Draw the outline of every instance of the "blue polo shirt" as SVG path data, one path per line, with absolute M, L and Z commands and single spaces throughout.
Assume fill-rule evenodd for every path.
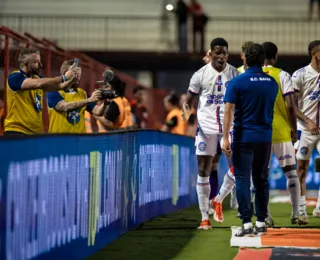
M 246 70 L 246 72 L 232 79 L 229 83 L 227 87 L 224 99 L 224 102 L 235 104 L 234 125 L 233 142 L 272 142 L 272 126 L 274 106 L 278 91 L 278 85 L 272 77 L 263 72 L 261 67 L 251 67 Z

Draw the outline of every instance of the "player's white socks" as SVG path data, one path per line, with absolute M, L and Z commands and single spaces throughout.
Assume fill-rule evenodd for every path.
M 199 207 L 202 217 L 202 221 L 204 220 L 208 220 L 209 218 L 208 212 L 209 208 L 209 204 L 210 188 L 209 177 L 200 177 L 198 174 L 197 183 L 197 191 Z
M 316 209 L 320 209 L 320 188 L 319 186 L 318 197 L 317 202 Z
M 299 212 L 300 215 L 305 214 L 306 214 L 306 196 L 304 195 L 305 196 L 300 196 L 300 199 Z
M 243 228 L 246 229 L 252 229 L 253 227 L 252 222 L 247 223 L 243 224 Z
M 220 203 L 222 203 L 226 196 L 231 192 L 235 185 L 235 178 L 231 171 L 230 172 L 230 168 L 229 171 L 225 174 L 223 183 L 221 187 L 217 196 L 216 196 L 214 201 Z
M 264 222 L 256 221 L 255 226 L 259 228 L 267 226 L 266 225 L 266 223 Z
M 287 180 L 287 189 L 290 195 L 290 197 L 292 205 L 292 212 L 294 215 L 298 215 L 299 211 L 300 195 L 300 183 L 297 174 L 296 170 L 293 170 L 285 173 Z

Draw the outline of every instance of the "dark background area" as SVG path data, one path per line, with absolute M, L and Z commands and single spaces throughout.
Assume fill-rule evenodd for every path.
M 109 52 L 88 51 L 84 52 L 93 58 L 118 69 L 136 78 L 140 71 L 148 71 L 152 73 L 153 82 L 152 83 L 152 87 L 157 88 L 162 88 L 168 90 L 174 89 L 180 92 L 185 92 L 188 86 L 191 75 L 204 65 L 202 59 L 202 55 L 191 54 L 148 52 Z M 301 56 L 294 56 L 284 55 L 278 57 L 277 67 L 281 68 L 291 74 L 298 69 L 307 65 L 311 61 L 307 55 Z M 236 67 L 242 66 L 242 61 L 239 54 L 230 54 L 228 63 Z

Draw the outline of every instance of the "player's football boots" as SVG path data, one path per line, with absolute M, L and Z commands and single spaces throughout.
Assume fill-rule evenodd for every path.
M 223 211 L 222 207 L 222 203 L 215 202 L 213 198 L 212 201 L 212 203 L 214 211 L 213 219 L 217 222 L 219 223 L 223 223 L 224 221 Z
M 212 229 L 212 227 L 210 221 L 211 220 L 204 220 L 199 224 L 201 225 L 197 228 L 200 230 L 208 230 Z

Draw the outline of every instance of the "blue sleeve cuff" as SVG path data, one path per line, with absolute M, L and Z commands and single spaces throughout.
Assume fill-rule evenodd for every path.
M 62 96 L 61 96 L 59 92 L 48 92 L 47 95 L 47 100 L 49 108 L 55 108 L 55 107 L 60 101 L 64 100 Z
M 236 104 L 236 101 L 228 99 L 224 99 L 224 103 L 227 103 Z
M 294 94 L 294 91 L 289 91 L 291 92 L 284 93 L 283 96 L 286 96 Z
M 190 90 L 187 91 L 192 95 L 198 95 L 198 93 L 196 93 Z
M 95 106 L 97 105 L 95 101 L 94 103 L 91 103 L 87 105 L 86 110 L 91 113 Z
M 14 91 L 18 91 L 22 89 L 21 88 L 23 82 L 26 78 L 26 76 L 21 73 L 15 73 L 10 75 L 9 74 L 8 81 L 8 85 L 10 89 Z

